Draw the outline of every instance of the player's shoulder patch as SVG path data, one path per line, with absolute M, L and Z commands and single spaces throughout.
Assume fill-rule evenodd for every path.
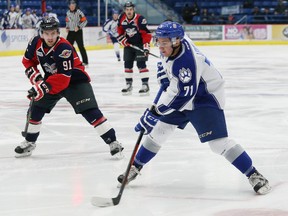
M 64 49 L 59 55 L 59 57 L 64 58 L 66 59 L 70 57 L 72 53 L 72 50 L 66 49 Z
M 147 23 L 147 21 L 144 17 L 141 23 L 141 24 L 146 25 Z
M 184 83 L 188 83 L 192 78 L 192 73 L 190 69 L 189 68 L 185 68 L 183 67 L 179 70 L 179 74 L 178 76 L 180 81 Z

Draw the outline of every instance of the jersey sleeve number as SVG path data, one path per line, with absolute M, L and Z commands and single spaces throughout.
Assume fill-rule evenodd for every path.
M 72 65 L 71 60 L 66 60 L 68 61 L 63 61 L 63 68 L 65 71 L 70 70 L 72 69 Z
M 184 86 L 184 90 L 185 92 L 184 96 L 192 96 L 193 94 L 193 85 L 191 86 Z

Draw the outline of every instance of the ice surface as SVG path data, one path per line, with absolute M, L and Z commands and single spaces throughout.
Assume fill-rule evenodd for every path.
M 44 118 L 36 149 L 31 157 L 19 159 L 14 158 L 14 148 L 22 141 L 21 132 L 25 125 L 25 116 L 29 102 L 26 98 L 26 91 L 31 87 L 24 73 L 24 69 L 21 63 L 22 56 L 0 58 L 1 77 L 0 82 L 0 198 L 0 216 L 128 216 L 132 215 L 143 216 L 229 216 L 288 215 L 288 143 L 287 139 L 288 119 L 288 67 L 287 46 L 202 46 L 200 48 L 221 72 L 226 81 L 226 113 L 229 135 L 244 147 L 252 158 L 257 169 L 268 178 L 273 188 L 272 192 L 264 196 L 256 195 L 245 177 L 222 157 L 212 153 L 207 145 L 199 142 L 194 130 L 190 125 L 184 131 L 178 130 L 162 148 L 158 155 L 142 170 L 142 174 L 125 189 L 121 202 L 117 207 L 99 208 L 90 205 L 91 196 L 115 197 L 118 193 L 117 176 L 124 172 L 138 136 L 133 129 L 139 118 L 146 108 L 150 107 L 158 89 L 156 77 L 156 65 L 157 59 L 151 56 L 148 63 L 151 74 L 150 88 L 152 93 L 147 97 L 137 96 L 141 85 L 138 70 L 134 66 L 134 90 L 132 96 L 121 96 L 121 90 L 125 85 L 122 61 L 118 63 L 113 50 L 88 51 L 90 65 L 87 70 L 91 76 L 92 83 L 99 106 L 116 130 L 119 141 L 125 146 L 126 159 L 119 161 L 110 159 L 109 147 L 105 145 L 94 129 L 79 115 L 76 115 L 65 99 L 61 100 L 52 112 Z M 158 54 L 158 49 L 152 48 L 153 53 Z

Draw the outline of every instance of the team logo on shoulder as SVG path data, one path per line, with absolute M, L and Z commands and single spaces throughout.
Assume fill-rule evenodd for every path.
M 143 25 L 147 24 L 147 20 L 145 19 L 143 19 L 141 23 L 141 24 L 145 24 Z
M 186 68 L 183 68 L 179 70 L 179 79 L 182 81 L 180 82 L 187 83 L 192 79 L 192 74 L 189 68 L 185 69 Z
M 60 53 L 59 57 L 64 58 L 66 59 L 70 57 L 72 53 L 72 50 L 68 50 L 66 49 L 64 50 L 63 50 L 61 54 Z

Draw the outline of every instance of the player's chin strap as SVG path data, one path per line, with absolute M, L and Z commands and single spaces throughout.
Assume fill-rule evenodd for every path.
M 172 45 L 171 44 L 172 51 L 173 49 L 171 56 L 170 54 L 171 57 L 176 55 L 178 52 L 178 48 L 180 48 L 181 44 L 181 40 L 178 46 L 173 46 L 175 45 L 177 41 L 175 41 L 179 38 L 173 38 L 171 39 Z

